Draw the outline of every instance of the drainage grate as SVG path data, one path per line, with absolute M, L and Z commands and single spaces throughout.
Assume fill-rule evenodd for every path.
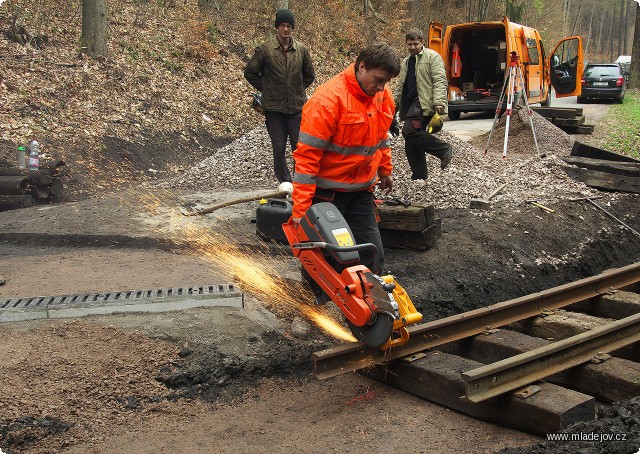
M 98 302 L 112 302 L 146 300 L 161 298 L 212 297 L 236 296 L 238 292 L 233 284 L 220 284 L 192 287 L 176 287 L 112 292 L 43 297 L 42 296 L 11 299 L 0 299 L 0 309 L 17 308 L 36 308 L 63 305 L 84 304 Z
M 155 312 L 187 309 L 192 307 L 213 306 L 227 306 L 244 307 L 243 296 L 239 288 L 232 284 L 216 284 L 187 287 L 176 287 L 106 292 L 56 296 L 42 296 L 8 299 L 0 299 L 0 321 L 13 321 L 43 318 L 71 317 L 94 314 L 103 314 L 126 311 Z

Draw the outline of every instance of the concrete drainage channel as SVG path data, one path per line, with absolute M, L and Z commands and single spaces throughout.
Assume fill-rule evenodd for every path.
M 67 318 L 127 312 L 160 312 L 180 310 L 198 307 L 222 306 L 244 308 L 243 295 L 238 287 L 233 284 L 216 284 L 190 287 L 179 287 L 107 292 L 57 296 L 44 296 L 8 299 L 0 299 L 0 322 L 10 322 L 40 319 Z

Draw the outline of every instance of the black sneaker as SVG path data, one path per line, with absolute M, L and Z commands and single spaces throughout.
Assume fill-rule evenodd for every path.
M 447 168 L 451 162 L 453 157 L 453 149 L 454 148 L 450 147 L 446 154 L 442 157 L 441 162 L 441 169 L 443 170 Z

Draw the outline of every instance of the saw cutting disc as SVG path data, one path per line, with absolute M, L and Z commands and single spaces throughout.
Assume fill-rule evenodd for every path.
M 370 324 L 359 326 L 353 324 L 347 320 L 350 328 L 355 337 L 369 347 L 377 348 L 384 344 L 390 337 L 393 329 L 394 319 L 394 315 L 397 315 L 397 304 L 393 302 L 388 291 L 383 288 L 384 282 L 380 277 L 371 272 L 366 272 L 365 277 L 370 285 L 368 292 L 371 297 L 376 308 L 376 318 L 374 322 Z
M 390 337 L 393 329 L 394 319 L 389 315 L 385 313 L 378 313 L 376 317 L 376 321 L 372 324 L 361 326 L 354 325 L 348 319 L 347 322 L 352 332 L 356 339 L 362 342 L 369 347 L 377 348 L 384 344 Z

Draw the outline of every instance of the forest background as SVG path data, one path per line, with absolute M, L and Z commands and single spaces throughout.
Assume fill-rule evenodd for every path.
M 618 55 L 631 55 L 639 15 L 638 0 L 293 0 L 289 1 L 193 0 L 0 0 L 0 160 L 15 166 L 15 149 L 35 136 L 43 143 L 47 158 L 66 161 L 68 200 L 77 200 L 105 190 L 177 173 L 211 153 L 211 149 L 226 143 L 263 123 L 263 118 L 249 107 L 252 89 L 242 76 L 244 66 L 256 47 L 274 32 L 274 11 L 287 6 L 296 16 L 295 36 L 310 47 L 318 78 L 309 92 L 348 65 L 363 46 L 372 41 L 386 41 L 404 55 L 404 33 L 413 26 L 426 30 L 432 21 L 450 24 L 471 21 L 499 20 L 503 17 L 539 29 L 548 53 L 563 36 L 582 35 L 586 61 L 593 62 L 614 61 Z M 104 19 L 105 49 L 94 49 L 86 42 L 87 11 Z

